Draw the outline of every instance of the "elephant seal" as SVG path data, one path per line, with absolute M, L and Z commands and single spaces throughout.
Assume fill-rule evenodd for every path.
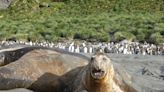
M 90 61 L 89 64 L 81 68 L 77 75 L 72 79 L 74 79 L 72 83 L 71 81 L 69 85 L 69 91 L 67 90 L 64 92 L 136 92 L 136 90 L 129 86 L 123 81 L 118 78 L 114 78 L 119 76 L 116 74 L 115 69 L 114 71 L 113 65 L 110 59 L 105 54 L 101 52 L 97 52 L 96 54 L 92 56 Z
M 60 85 L 60 81 L 58 81 L 58 78 L 66 73 L 71 70 L 77 67 L 82 66 L 87 64 L 88 62 L 87 60 L 79 56 L 82 56 L 80 55 L 78 56 L 67 52 L 56 50 L 38 49 L 37 49 L 29 52 L 23 56 L 19 59 L 14 62 L 1 67 L 0 68 L 0 90 L 7 90 L 17 88 L 27 88 L 35 90 L 39 90 L 40 88 L 37 89 L 37 86 L 44 83 L 49 80 L 51 82 L 49 79 L 50 76 L 52 79 L 51 75 L 55 76 L 53 78 L 55 82 L 57 80 L 59 83 Z M 43 91 L 41 90 L 43 92 L 48 92 L 48 91 Z M 58 91 L 56 92 L 60 92 L 62 91 Z M 57 84 L 56 88 L 58 86 Z M 49 92 L 51 92 L 53 91 L 49 91 Z M 56 85 L 55 83 L 54 85 Z M 45 80 L 42 80 L 43 79 Z
M 85 58 L 84 56 L 78 54 L 70 53 L 66 51 L 56 48 L 51 48 L 39 46 L 28 46 L 16 47 L 12 46 L 15 48 L 9 48 L 1 50 L 0 51 L 0 66 L 3 66 L 11 63 L 16 61 L 21 58 L 21 57 L 34 50 L 40 50 L 38 49 L 44 50 L 48 50 L 55 51 L 60 53 L 74 55 L 75 56 L 79 56 Z
M 14 47 L 14 45 L 12 49 L 11 47 L 0 50 L 0 66 L 3 66 L 11 63 L 14 62 L 20 58 L 24 55 L 33 50 L 42 49 L 47 49 L 48 51 L 49 48 L 38 46 L 24 46 L 20 47 L 22 46 L 18 47 Z
M 93 55 L 91 59 L 79 54 L 70 53 L 68 52 L 57 49 L 35 49 L 31 51 L 30 51 L 24 55 L 14 62 L 1 67 L 0 68 L 0 90 L 7 90 L 17 88 L 27 88 L 35 91 L 44 92 L 135 92 L 133 89 L 124 82 L 114 69 L 111 61 L 104 53 L 100 53 L 100 52 Z M 25 49 L 27 48 L 23 48 L 21 49 Z

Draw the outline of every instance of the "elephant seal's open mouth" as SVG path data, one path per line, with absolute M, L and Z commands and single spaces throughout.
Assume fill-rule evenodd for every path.
M 101 69 L 92 69 L 91 74 L 91 76 L 95 79 L 102 79 L 105 75 L 105 71 Z

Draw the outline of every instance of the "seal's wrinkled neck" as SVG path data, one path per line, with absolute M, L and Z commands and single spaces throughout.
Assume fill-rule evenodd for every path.
M 111 87 L 112 83 L 113 82 L 109 82 L 113 80 L 108 77 L 108 76 L 100 80 L 97 80 L 91 77 L 91 75 L 87 74 L 87 77 L 85 79 L 86 90 L 89 92 L 112 92 L 112 85 Z

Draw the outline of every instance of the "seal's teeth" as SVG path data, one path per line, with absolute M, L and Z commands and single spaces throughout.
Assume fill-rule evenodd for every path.
M 100 76 L 102 74 L 98 72 L 93 74 L 96 76 Z

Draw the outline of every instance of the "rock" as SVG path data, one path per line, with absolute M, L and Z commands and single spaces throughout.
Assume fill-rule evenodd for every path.
M 109 57 L 113 59 L 112 60 L 114 64 L 117 63 L 121 65 L 130 76 L 132 76 L 132 83 L 135 88 L 139 92 L 164 92 L 164 87 L 163 89 L 164 83 L 164 81 L 162 77 L 163 74 L 162 71 L 163 70 L 162 67 L 164 64 L 163 59 L 164 61 L 164 57 L 160 56 L 154 56 L 144 55 L 146 56 L 140 55 L 129 55 L 113 54 L 109 54 Z
M 13 0 L 0 0 L 0 9 L 7 9 Z
M 50 7 L 50 5 L 48 3 L 44 2 L 40 4 L 39 5 L 40 8 L 46 7 Z

